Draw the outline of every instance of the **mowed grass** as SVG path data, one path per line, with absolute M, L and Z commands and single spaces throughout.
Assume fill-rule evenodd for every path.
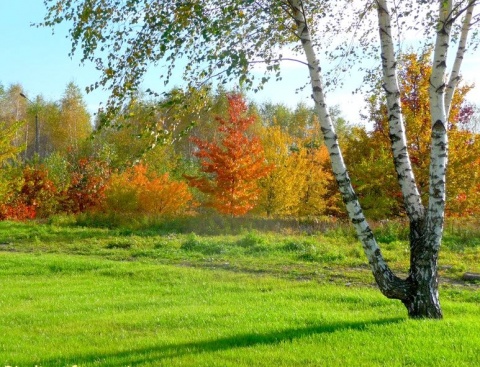
M 98 229 L 10 223 L 0 223 L 0 353 L 0 366 L 343 366 L 480 366 L 480 296 L 476 284 L 459 283 L 454 271 L 440 289 L 445 320 L 408 320 L 401 302 L 385 299 L 373 285 L 360 253 L 354 254 L 355 240 L 338 235 L 330 237 L 333 248 L 327 247 L 328 234 L 320 236 L 284 236 L 251 232 L 235 236 L 159 235 Z M 462 253 L 458 248 L 456 257 L 446 251 L 445 258 L 471 268 L 477 246 L 471 245 Z M 402 268 L 403 262 L 393 239 L 388 244 L 393 262 Z

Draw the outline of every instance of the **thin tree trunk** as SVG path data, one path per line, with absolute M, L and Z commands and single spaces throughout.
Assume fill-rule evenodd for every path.
M 325 143 L 331 159 L 332 169 L 349 216 L 354 226 L 370 265 L 375 279 L 382 293 L 390 298 L 401 299 L 407 299 L 411 291 L 409 282 L 398 278 L 391 270 L 384 260 L 379 247 L 367 222 L 352 186 L 339 145 L 337 136 L 329 114 L 324 95 L 319 62 L 314 51 L 303 7 L 302 0 L 290 0 L 289 2 L 298 30 L 298 36 L 301 42 L 307 59 L 316 111 L 318 115 Z
M 394 41 L 392 35 L 390 12 L 386 0 L 377 0 L 377 6 L 379 30 L 381 45 L 381 52 L 383 79 L 384 82 L 383 87 L 386 93 L 389 125 L 389 133 L 394 160 L 394 164 L 397 174 L 408 216 L 411 221 L 417 221 L 423 219 L 425 210 L 422 203 L 421 198 L 415 179 L 407 147 L 406 133 L 401 110 L 400 90 L 398 82 L 396 66 L 397 62 L 394 51 Z
M 471 24 L 474 9 L 476 0 L 470 0 L 465 16 L 462 22 L 462 28 L 459 42 L 455 59 L 450 76 L 445 95 L 445 110 L 448 118 L 449 114 L 451 104 L 455 90 L 460 80 L 460 70 L 463 60 L 464 55 L 466 50 L 466 45 Z
M 446 172 L 448 156 L 447 117 L 445 106 L 446 64 L 450 39 L 452 8 L 452 0 L 439 0 L 439 13 L 437 31 L 429 93 L 432 128 L 429 190 L 429 199 L 425 227 L 426 234 L 423 248 L 418 252 L 412 244 L 412 266 L 410 275 L 416 286 L 419 295 L 413 298 L 411 305 L 413 316 L 421 316 L 442 318 L 442 315 L 438 299 L 438 280 L 437 269 L 438 255 L 443 233 L 446 192 Z

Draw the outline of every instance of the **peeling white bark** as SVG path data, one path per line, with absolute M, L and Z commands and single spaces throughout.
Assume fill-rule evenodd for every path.
M 394 41 L 392 36 L 390 12 L 386 0 L 377 0 L 377 7 L 381 45 L 381 54 L 383 74 L 383 86 L 387 96 L 387 101 L 389 128 L 390 137 L 395 166 L 407 213 L 411 221 L 416 221 L 424 217 L 424 210 L 419 191 L 417 187 L 407 147 L 406 133 L 401 110 L 400 92 L 397 75 L 396 65 L 397 63 L 394 48 Z
M 472 17 L 476 1 L 477 0 L 470 0 L 465 16 L 462 22 L 462 28 L 456 55 L 455 59 L 450 76 L 449 82 L 448 82 L 444 101 L 446 114 L 447 118 L 449 115 L 451 104 L 455 90 L 457 86 L 460 81 L 460 71 L 466 49 L 466 45 L 469 31 L 471 26 Z
M 429 245 L 434 249 L 439 249 L 443 231 L 446 190 L 446 171 L 448 155 L 447 116 L 445 105 L 446 73 L 446 66 L 448 51 L 450 40 L 452 7 L 452 0 L 439 0 L 439 14 L 437 26 L 437 32 L 430 83 L 429 95 L 432 126 L 432 131 L 429 194 L 429 199 L 427 217 L 427 233 Z
M 384 260 L 379 247 L 365 218 L 362 209 L 352 186 L 343 158 L 333 124 L 330 117 L 324 95 L 320 63 L 316 56 L 312 43 L 310 34 L 303 9 L 303 2 L 299 0 L 288 0 L 297 26 L 297 33 L 303 47 L 308 63 L 315 108 L 319 118 L 323 135 L 331 160 L 333 171 L 349 216 L 355 228 L 371 267 L 372 271 L 381 291 L 388 297 L 400 299 L 405 299 L 409 292 L 408 283 L 395 276 Z

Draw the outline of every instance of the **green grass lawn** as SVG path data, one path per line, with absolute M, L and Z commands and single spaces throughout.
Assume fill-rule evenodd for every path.
M 476 284 L 462 283 L 457 276 L 464 270 L 476 271 L 477 246 L 471 245 L 462 250 L 446 248 L 443 254 L 444 278 L 441 289 L 441 298 L 445 317 L 443 321 L 408 320 L 401 302 L 385 299 L 374 286 L 361 252 L 354 252 L 359 245 L 349 237 L 329 234 L 311 236 L 263 234 L 255 232 L 229 236 L 159 235 L 143 232 L 11 223 L 0 223 L 0 366 L 321 366 L 480 366 L 480 295 Z M 399 271 L 405 266 L 403 242 L 393 240 L 386 244 L 387 255 Z

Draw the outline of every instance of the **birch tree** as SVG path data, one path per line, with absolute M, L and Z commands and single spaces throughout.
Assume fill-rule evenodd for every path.
M 112 92 L 107 107 L 113 112 L 118 111 L 122 103 L 137 89 L 150 65 L 162 63 L 164 67 L 161 77 L 167 84 L 182 64 L 183 78 L 191 89 L 215 79 L 220 83 L 235 80 L 244 86 L 257 91 L 271 77 L 280 78 L 281 63 L 295 61 L 304 64 L 308 70 L 314 104 L 331 162 L 333 172 L 351 220 L 362 244 L 376 282 L 384 295 L 402 301 L 412 318 L 442 318 L 438 294 L 437 262 L 443 229 L 445 198 L 445 173 L 448 155 L 447 120 L 452 91 L 456 88 L 471 26 L 477 19 L 474 0 L 431 0 L 419 2 L 404 2 L 394 7 L 388 0 L 340 1 L 280 0 L 207 0 L 203 1 L 143 0 L 44 0 L 48 11 L 43 25 L 52 26 L 64 21 L 71 23 L 72 53 L 81 48 L 84 61 L 93 61 L 102 72 L 100 80 L 88 89 L 107 88 Z M 410 269 L 407 279 L 398 278 L 386 263 L 352 187 L 328 108 L 325 88 L 335 85 L 335 78 L 328 78 L 329 55 L 340 58 L 332 65 L 339 65 L 340 70 L 349 69 L 348 61 L 367 57 L 367 50 L 377 50 L 376 59 L 381 62 L 388 108 L 390 134 L 395 167 L 410 223 Z M 414 26 L 423 29 L 425 40 L 434 44 L 433 69 L 430 81 L 431 137 L 429 203 L 424 207 L 416 183 L 408 153 L 396 70 L 397 58 L 396 52 L 397 38 Z M 454 64 L 447 80 L 448 50 L 454 44 L 458 45 Z M 259 78 L 251 70 L 259 63 L 265 64 L 265 74 Z M 285 49 L 299 53 L 298 59 L 284 57 Z M 378 32 L 377 40 L 371 40 L 372 20 Z

